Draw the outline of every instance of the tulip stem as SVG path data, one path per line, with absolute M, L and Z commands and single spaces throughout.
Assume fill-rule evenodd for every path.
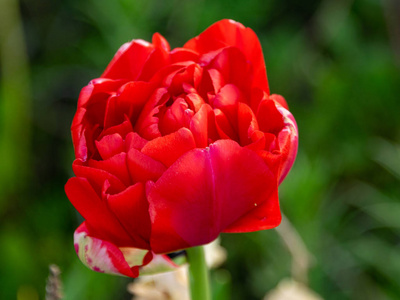
M 186 249 L 189 265 L 189 276 L 190 286 L 191 300 L 210 300 L 211 298 L 210 293 L 209 274 L 205 259 L 204 248 L 201 246 Z

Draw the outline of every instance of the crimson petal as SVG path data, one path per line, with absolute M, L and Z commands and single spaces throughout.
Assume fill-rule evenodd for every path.
M 193 136 L 190 130 L 186 128 L 182 128 L 177 131 L 168 135 L 156 138 L 150 141 L 143 147 L 142 152 L 147 155 L 162 163 L 168 167 L 174 163 L 179 157 L 190 150 L 195 148 L 196 146 Z
M 223 232 L 236 233 L 250 232 L 269 229 L 277 227 L 281 222 L 282 217 L 280 212 L 278 194 L 278 188 L 276 183 L 275 187 L 271 187 L 272 193 L 265 202 L 258 206 L 229 226 Z
M 139 40 L 134 40 L 121 46 L 110 63 L 109 64 L 104 72 L 101 77 L 103 78 L 118 79 L 123 79 L 136 80 L 143 68 L 151 53 L 154 49 L 153 45 L 143 40 L 137 39 Z
M 283 107 L 278 107 L 279 112 L 283 115 L 284 119 L 285 128 L 280 132 L 278 136 L 279 146 L 281 149 L 281 153 L 283 153 L 283 164 L 281 168 L 280 178 L 279 179 L 279 183 L 283 181 L 286 176 L 294 163 L 297 154 L 298 146 L 298 129 L 297 124 L 292 114 L 288 110 Z
M 86 178 L 80 177 L 74 177 L 69 179 L 65 186 L 65 191 L 72 205 L 76 208 L 86 221 L 87 226 L 90 231 L 92 236 L 98 238 L 106 240 L 123 247 L 129 246 L 133 246 L 133 241 L 129 235 L 108 208 L 105 202 L 101 200 Z
M 122 152 L 115 155 L 105 160 L 99 160 L 101 161 L 93 160 L 89 160 L 87 164 L 88 167 L 106 171 L 107 172 L 114 175 L 117 178 L 126 186 L 129 186 L 131 182 L 127 167 L 126 157 L 126 153 Z
M 125 189 L 126 187 L 120 179 L 107 171 L 100 169 L 93 168 L 85 165 L 84 161 L 77 159 L 73 162 L 72 169 L 76 176 L 81 177 L 87 178 L 95 191 L 101 196 L 102 191 L 105 181 L 108 181 L 110 185 L 108 192 L 113 193 L 119 192 Z
M 180 62 L 187 61 L 197 62 L 199 57 L 198 53 L 194 51 L 188 49 L 180 48 L 174 48 L 170 53 L 171 63 L 176 63 Z
M 100 141 L 95 141 L 95 143 L 99 153 L 101 156 L 103 160 L 107 159 L 118 153 L 122 152 L 124 149 L 124 142 L 120 134 L 116 133 L 114 134 L 108 135 L 103 137 Z
M 129 132 L 131 133 L 127 134 L 125 141 L 125 151 L 128 152 L 132 148 L 136 149 L 140 151 L 144 146 L 147 142 L 147 140 L 146 140 L 141 137 L 135 132 Z
M 203 104 L 198 111 L 191 120 L 190 125 L 190 129 L 192 133 L 198 148 L 205 148 L 209 143 L 210 138 L 215 138 L 217 130 L 215 126 L 215 116 L 213 110 L 209 104 Z
M 207 149 L 195 149 L 185 154 L 170 167 L 159 179 L 156 183 L 147 187 L 150 217 L 152 222 L 152 234 L 150 242 L 152 248 L 155 253 L 163 253 L 208 243 L 215 239 L 220 233 L 256 207 L 264 204 L 277 187 L 276 178 L 268 167 L 257 154 L 250 150 L 240 147 L 236 142 L 229 140 L 221 140 L 212 144 Z
M 151 225 L 148 210 L 148 203 L 145 196 L 144 187 L 143 183 L 137 183 L 134 185 L 129 187 L 119 194 L 110 195 L 107 200 L 109 208 L 115 215 L 122 225 L 133 239 L 135 248 L 149 249 L 149 242 Z
M 127 160 L 129 172 L 131 177 L 134 182 L 145 182 L 149 180 L 153 180 L 154 181 L 158 179 L 162 175 L 166 168 L 162 163 L 133 148 L 128 153 Z
M 267 99 L 269 100 L 263 100 L 260 104 L 257 113 L 257 119 L 259 123 L 259 127 L 261 131 L 275 134 L 276 136 L 281 131 L 284 126 L 284 119 L 282 115 L 278 110 L 276 106 L 274 101 Z
M 269 94 L 269 89 L 264 59 L 261 46 L 257 36 L 252 29 L 245 27 L 241 24 L 232 20 L 225 19 L 215 23 L 198 36 L 188 41 L 183 47 L 189 49 L 202 53 L 205 53 L 225 47 L 233 46 L 239 48 L 245 55 L 247 60 L 250 60 L 254 68 L 254 86 L 259 87 L 264 90 Z

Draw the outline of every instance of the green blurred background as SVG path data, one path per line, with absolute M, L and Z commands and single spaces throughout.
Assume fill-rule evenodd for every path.
M 293 169 L 280 189 L 281 207 L 293 227 L 284 226 L 280 229 L 246 234 L 222 235 L 222 244 L 228 250 L 228 260 L 217 270 L 213 271 L 214 289 L 218 299 L 261 299 L 284 278 L 292 277 L 306 284 L 325 299 L 400 299 L 400 9 L 400 0 L 289 0 L 281 1 L 251 0 L 190 0 L 184 1 L 126 0 L 104 1 L 0 0 L 1 93 L 0 114 L 0 299 L 36 300 L 44 299 L 48 265 L 54 263 L 61 267 L 65 299 L 131 299 L 126 289 L 128 279 L 91 272 L 80 263 L 73 249 L 72 236 L 81 219 L 64 194 L 64 184 L 72 174 L 73 149 L 69 130 L 80 89 L 92 79 L 100 75 L 121 44 L 135 38 L 150 40 L 153 32 L 159 32 L 169 40 L 172 47 L 180 46 L 219 19 L 232 18 L 253 29 L 261 40 L 266 62 L 271 91 L 285 97 L 298 123 L 300 134 L 299 154 Z

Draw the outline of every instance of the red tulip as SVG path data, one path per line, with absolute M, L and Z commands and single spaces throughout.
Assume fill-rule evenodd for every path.
M 135 277 L 151 261 L 164 262 L 166 267 L 175 265 L 163 254 L 211 242 L 222 232 L 246 232 L 268 229 L 278 226 L 281 220 L 278 198 L 278 185 L 290 170 L 297 152 L 297 125 L 282 96 L 270 95 L 262 51 L 258 38 L 252 30 L 232 20 L 223 20 L 214 24 L 201 34 L 190 40 L 181 48 L 171 50 L 167 41 L 158 33 L 153 35 L 152 44 L 139 39 L 122 45 L 100 78 L 92 80 L 81 92 L 72 126 L 72 134 L 76 158 L 73 164 L 74 178 L 69 179 L 65 187 L 68 198 L 85 220 L 75 233 L 75 242 L 80 259 L 92 269 Z

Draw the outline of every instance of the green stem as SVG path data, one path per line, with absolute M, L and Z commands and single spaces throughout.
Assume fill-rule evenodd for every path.
M 0 171 L 0 212 L 6 203 L 7 195 L 18 191 L 23 188 L 29 174 L 31 161 L 30 156 L 31 124 L 31 98 L 28 59 L 26 51 L 22 21 L 20 13 L 20 1 L 16 0 L 0 0 L 0 18 L 1 22 L 0 31 L 0 63 L 1 67 L 0 94 L 0 157 L 8 159 L 2 159 Z
M 210 300 L 211 298 L 210 292 L 209 275 L 208 270 L 205 259 L 204 250 L 202 246 L 198 246 L 200 247 L 195 247 L 186 249 L 189 265 L 189 274 L 190 286 L 191 300 Z

